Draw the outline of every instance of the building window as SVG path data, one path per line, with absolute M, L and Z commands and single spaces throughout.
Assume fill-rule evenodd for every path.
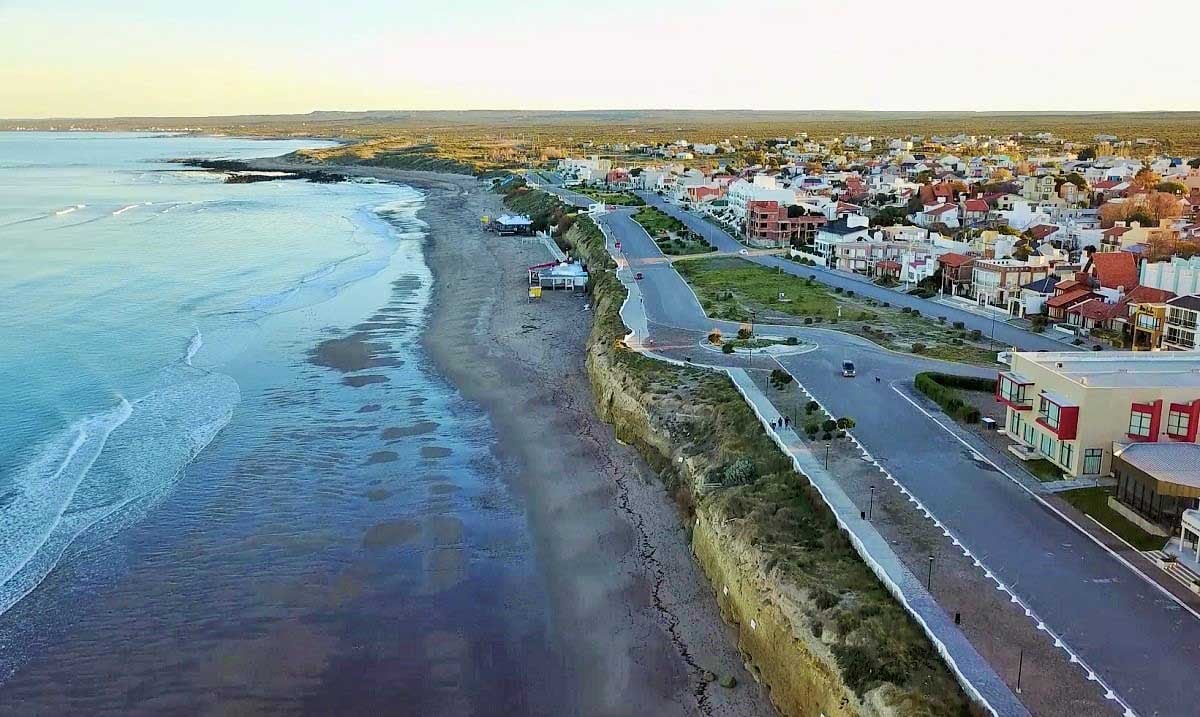
M 1177 437 L 1186 437 L 1189 431 L 1190 415 L 1186 412 L 1171 410 L 1168 415 L 1167 430 L 1167 434 Z
M 1130 416 L 1128 435 L 1138 437 L 1150 437 L 1152 414 L 1149 412 L 1132 409 Z
M 1073 458 L 1073 444 L 1066 442 L 1060 443 L 1059 464 L 1070 471 Z
M 1034 436 L 1035 432 L 1032 424 L 1025 424 L 1023 431 L 1024 438 L 1024 442 L 1032 446 L 1034 442 Z
M 1020 436 L 1021 417 L 1019 412 L 1010 408 L 1009 411 L 1009 433 L 1014 436 Z
M 1093 448 L 1089 448 L 1084 450 L 1082 472 L 1087 475 L 1096 475 L 1100 473 L 1103 455 L 1103 449 Z
M 1053 430 L 1058 431 L 1060 424 L 1060 407 L 1043 396 L 1040 400 L 1039 412 L 1045 425 Z
M 1055 441 L 1048 435 L 1044 434 L 1040 434 L 1039 449 L 1041 453 L 1052 460 L 1055 458 Z

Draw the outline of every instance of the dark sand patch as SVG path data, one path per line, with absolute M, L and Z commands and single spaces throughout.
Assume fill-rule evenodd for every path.
M 466 576 L 466 552 L 460 548 L 448 547 L 438 547 L 425 554 L 424 570 L 425 576 L 424 589 L 426 593 L 435 593 L 442 592 L 462 582 Z
M 389 348 L 385 343 L 369 341 L 369 333 L 357 332 L 345 337 L 326 340 L 317 345 L 310 353 L 310 363 L 343 372 L 352 372 L 380 366 L 381 355 L 388 352 Z M 393 362 L 397 359 L 386 359 Z
M 452 450 L 448 448 L 439 446 L 422 446 L 420 451 L 423 458 L 432 459 L 443 458 L 452 455 Z
M 428 491 L 430 495 L 446 495 L 459 492 L 461 488 L 455 484 L 449 483 L 438 483 L 429 487 Z
M 342 379 L 342 383 L 354 387 L 360 387 L 372 384 L 389 382 L 389 377 L 381 375 L 362 375 L 358 376 L 347 376 Z
M 371 454 L 365 463 L 365 465 L 372 465 L 397 461 L 399 456 L 396 452 L 390 451 L 379 451 Z
M 365 495 L 370 501 L 375 502 L 381 501 L 386 499 L 392 495 L 392 492 L 386 489 L 380 488 L 374 488 L 365 492 Z
M 363 535 L 362 544 L 364 548 L 377 549 L 408 543 L 416 539 L 421 533 L 420 527 L 415 521 L 407 519 L 396 519 L 372 525 Z
M 383 440 L 393 440 L 432 432 L 438 428 L 439 424 L 433 421 L 423 421 L 407 426 L 401 426 L 389 427 L 383 430 L 382 435 Z
M 439 515 L 429 517 L 426 528 L 427 533 L 432 539 L 434 544 L 438 546 L 445 546 L 456 545 L 462 542 L 464 530 L 462 520 L 455 516 Z
M 366 413 L 377 412 L 383 407 L 379 404 L 367 404 L 358 409 L 357 413 Z

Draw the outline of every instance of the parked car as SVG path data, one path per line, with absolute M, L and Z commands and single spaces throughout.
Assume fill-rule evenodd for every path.
M 740 249 L 738 253 L 742 255 L 748 255 L 748 250 L 744 249 Z
M 856 377 L 856 371 L 854 363 L 849 360 L 844 360 L 842 363 L 842 367 L 841 372 L 843 377 Z
M 639 281 L 643 279 L 643 273 L 638 271 L 635 275 L 635 280 Z

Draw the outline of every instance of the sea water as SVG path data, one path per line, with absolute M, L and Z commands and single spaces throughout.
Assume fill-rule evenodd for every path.
M 183 157 L 238 158 L 284 154 L 319 142 L 93 133 L 0 133 L 0 712 L 386 710 L 417 714 L 490 714 L 556 704 L 544 627 L 545 616 L 520 505 L 507 493 L 488 418 L 437 375 L 420 349 L 434 281 L 423 258 L 422 194 L 407 186 L 363 181 L 322 184 L 290 179 L 236 185 L 166 160 Z

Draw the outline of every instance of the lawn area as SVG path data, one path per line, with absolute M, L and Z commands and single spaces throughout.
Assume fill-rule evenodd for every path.
M 785 274 L 780 274 L 738 258 L 713 258 L 709 259 L 675 263 L 675 268 L 696 291 L 706 312 L 712 317 L 736 321 L 747 321 L 751 318 L 748 305 L 762 307 L 799 317 L 819 317 L 836 321 L 838 304 L 831 293 L 819 284 L 811 284 L 805 279 Z M 784 300 L 778 298 L 782 291 Z
M 656 238 L 660 235 L 671 233 L 678 233 L 686 231 L 686 226 L 680 221 L 653 207 L 646 206 L 640 209 L 633 215 L 633 219 L 644 227 L 652 237 Z
M 1041 482 L 1055 482 L 1063 479 L 1063 474 L 1061 470 L 1050 461 L 1045 459 L 1036 459 L 1023 462 L 1024 468 Z
M 708 253 L 716 249 L 704 238 L 688 229 L 683 223 L 653 207 L 645 206 L 633 215 L 633 219 L 642 226 L 664 254 L 679 256 Z
M 1168 542 L 1166 537 L 1151 535 L 1110 508 L 1107 501 L 1110 493 L 1106 488 L 1092 487 L 1063 492 L 1057 494 L 1078 510 L 1093 518 L 1139 550 L 1159 550 Z
M 850 290 L 830 289 L 811 278 L 796 276 L 731 256 L 675 263 L 675 267 L 696 292 L 707 314 L 712 318 L 748 322 L 751 310 L 757 312 L 759 320 L 822 325 L 829 328 L 859 335 L 891 350 L 916 353 L 932 358 L 994 367 L 996 353 L 1003 348 L 940 317 L 923 316 L 920 312 L 863 297 Z
M 594 188 L 582 186 L 571 187 L 573 191 L 606 204 L 622 206 L 642 206 L 646 204 L 641 198 L 626 192 L 608 192 Z

